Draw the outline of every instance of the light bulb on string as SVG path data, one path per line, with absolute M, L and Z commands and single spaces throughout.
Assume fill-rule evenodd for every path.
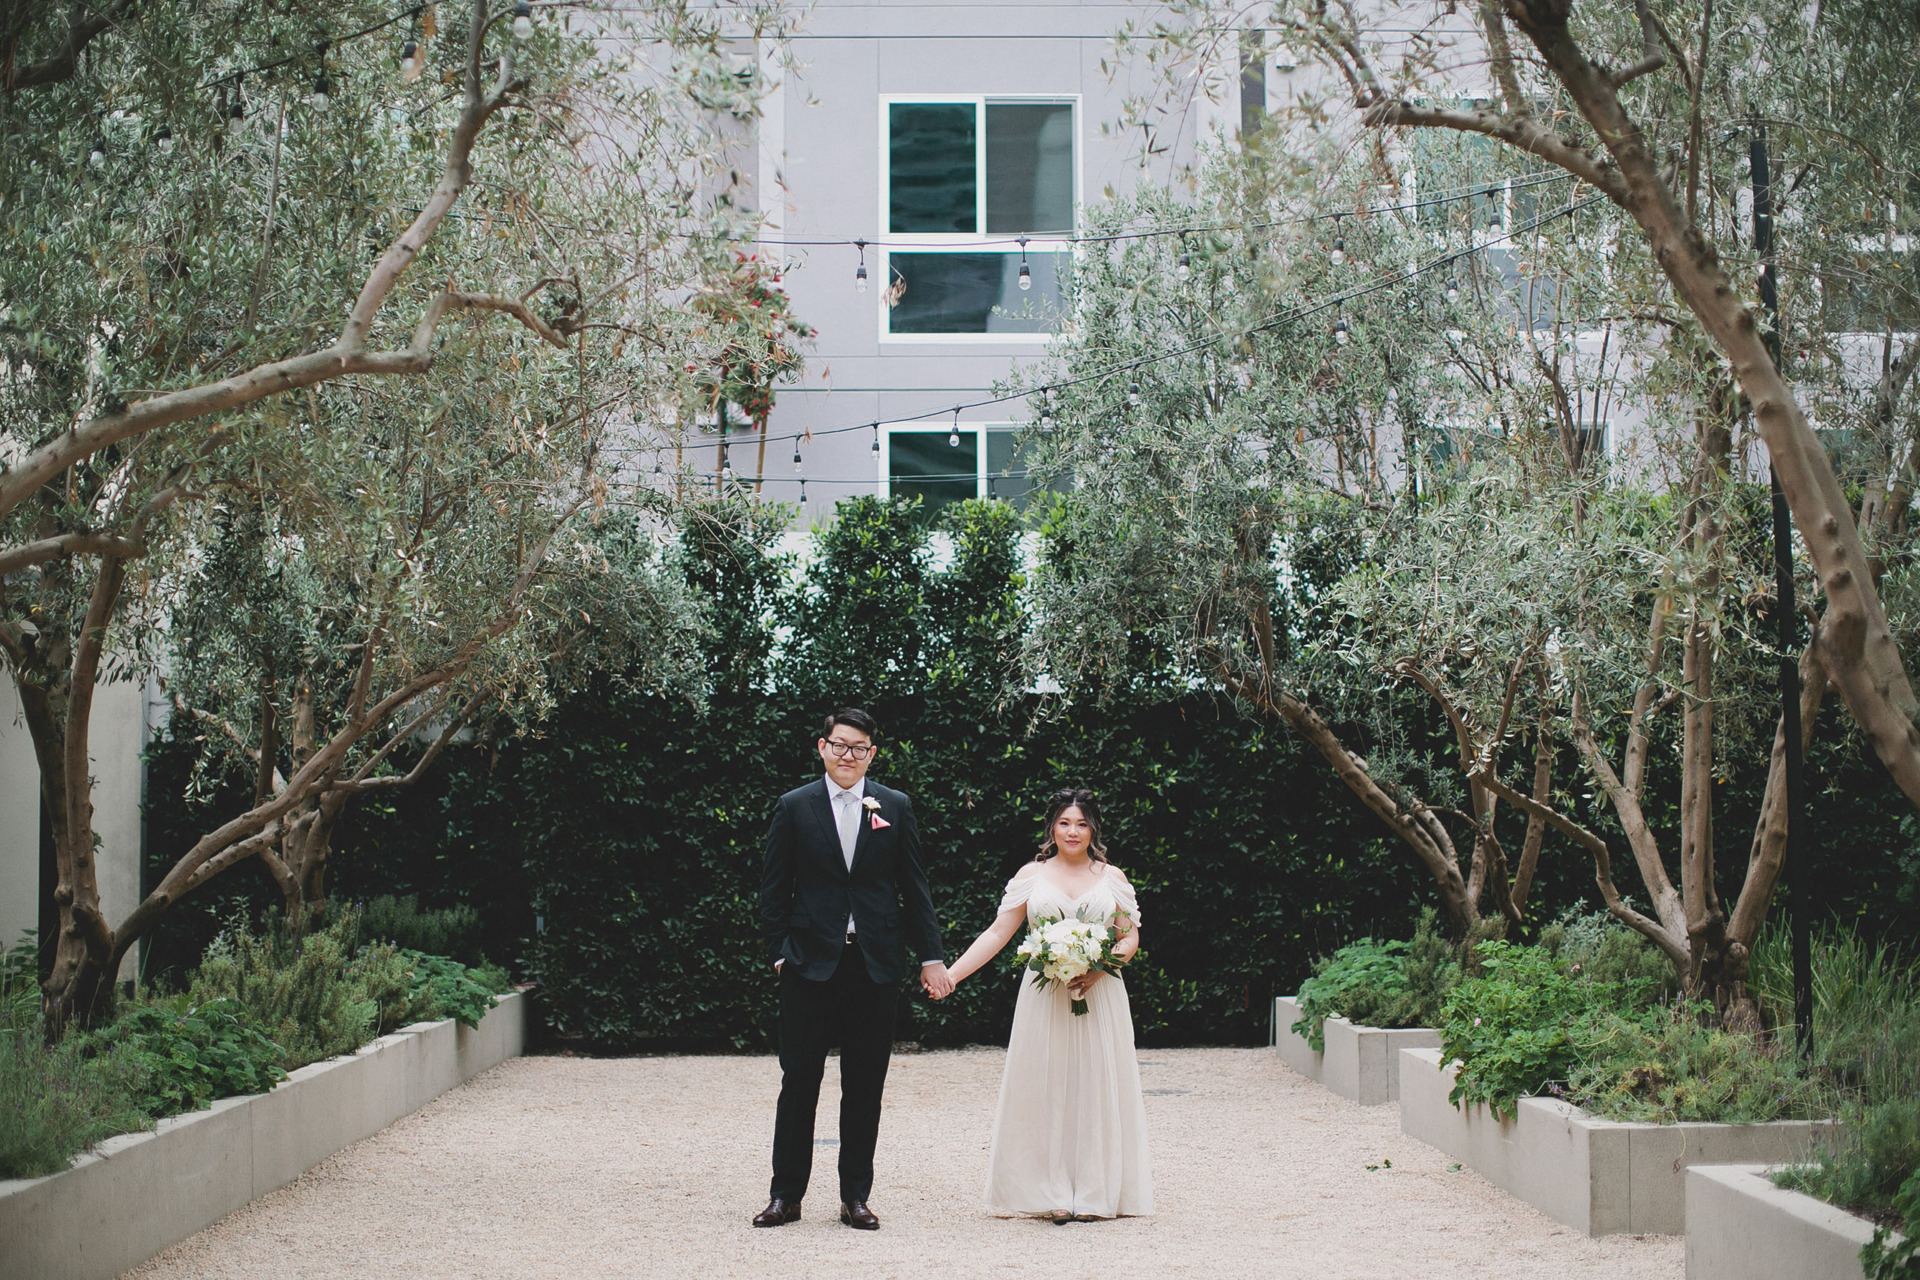
M 326 56 L 329 46 L 327 41 L 318 41 L 315 47 L 318 65 L 308 103 L 316 112 L 323 112 L 328 108 L 330 86 L 326 68 Z
M 1039 399 L 1038 412 L 1038 424 L 1044 430 L 1053 428 L 1054 420 L 1051 408 L 1051 398 L 1043 388 Z
M 1143 399 L 1140 386 L 1136 381 L 1130 381 L 1127 390 L 1127 399 L 1130 406 L 1139 408 Z
M 171 154 L 173 144 L 171 131 L 169 126 L 162 124 L 154 135 L 154 142 L 157 149 L 163 156 Z
M 523 41 L 531 37 L 533 30 L 531 16 L 531 5 L 529 0 L 516 0 L 512 30 L 515 39 Z
M 1333 335 L 1337 344 L 1343 346 L 1347 345 L 1350 339 L 1350 331 L 1348 323 L 1343 316 L 1336 319 L 1333 328 Z
M 803 461 L 799 443 L 799 438 L 796 436 L 793 458 L 793 464 L 795 472 L 800 473 L 803 468 Z
M 857 239 L 855 244 L 859 254 L 859 259 L 855 275 L 855 287 L 857 292 L 863 294 L 867 292 L 869 279 L 866 265 L 864 259 L 864 252 L 867 242 L 863 239 Z
M 1459 286 L 1457 278 L 1450 277 L 1447 282 L 1445 292 L 1446 300 L 1450 303 L 1457 302 L 1459 294 Z
M 954 422 L 950 431 L 949 446 L 953 448 L 959 447 L 960 443 L 959 424 L 960 406 L 956 406 L 954 412 Z
M 872 438 L 871 451 L 877 458 L 881 451 L 881 446 L 879 428 L 878 422 L 872 424 Z
M 236 77 L 232 96 L 227 114 L 230 120 L 236 122 L 241 121 L 245 115 L 244 94 L 243 90 L 244 82 L 243 77 Z
M 1176 266 L 1176 277 L 1183 282 L 1187 281 L 1191 275 L 1190 253 L 1187 248 L 1185 234 L 1182 232 L 1181 251 L 1178 256 Z
M 1344 215 L 1335 215 L 1335 222 L 1336 233 L 1332 249 L 1329 256 L 1330 263 L 1334 266 L 1341 266 L 1346 260 L 1344 238 L 1340 231 L 1341 225 L 1340 218 Z
M 1017 279 L 1018 288 L 1022 291 L 1030 290 L 1032 283 L 1032 278 L 1026 255 L 1027 238 L 1023 237 L 1018 240 L 1022 256 Z
M 106 144 L 103 138 L 96 137 L 87 156 L 87 163 L 90 168 L 97 170 L 104 168 L 106 161 Z

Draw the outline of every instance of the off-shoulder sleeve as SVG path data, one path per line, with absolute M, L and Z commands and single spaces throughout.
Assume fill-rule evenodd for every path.
M 1119 911 L 1127 915 L 1136 927 L 1140 926 L 1141 920 L 1136 891 L 1133 885 L 1117 873 L 1110 871 L 1108 873 L 1115 902 Z
M 1014 908 L 1023 908 L 1029 899 L 1037 874 L 1023 870 L 1009 880 L 1003 895 L 998 911 L 1002 913 Z

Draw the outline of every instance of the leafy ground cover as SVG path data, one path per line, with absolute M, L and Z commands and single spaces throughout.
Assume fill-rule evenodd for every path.
M 1315 965 L 1313 975 L 1299 986 L 1298 999 L 1301 1016 L 1290 1029 L 1306 1038 L 1315 1051 L 1324 1051 L 1324 1023 L 1328 1016 L 1341 1016 L 1363 1026 L 1394 1028 L 1436 1025 L 1445 1000 L 1461 977 L 1461 949 L 1445 937 L 1433 907 L 1423 909 L 1411 941 L 1362 940 L 1341 948 Z
M 135 992 L 104 1025 L 47 1042 L 31 938 L 0 959 L 0 1178 L 43 1176 L 64 1169 L 76 1153 L 111 1135 L 144 1129 L 160 1118 L 208 1106 L 218 1098 L 266 1091 L 300 1066 L 353 1050 L 408 1023 L 453 1018 L 472 1028 L 510 987 L 506 972 L 481 960 L 476 966 L 380 940 L 364 941 L 361 914 L 349 908 L 301 935 L 276 922 L 258 930 L 236 922 L 220 933 L 180 992 Z M 384 924 L 411 938 L 434 938 L 435 920 L 420 927 L 417 910 L 404 903 L 388 906 Z

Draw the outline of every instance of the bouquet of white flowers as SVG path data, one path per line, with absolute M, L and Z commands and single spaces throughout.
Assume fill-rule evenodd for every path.
M 1053 983 L 1067 984 L 1097 969 L 1117 975 L 1123 964 L 1114 954 L 1115 944 L 1132 930 L 1124 913 L 1118 913 L 1111 924 L 1076 916 L 1036 917 L 1016 955 L 1030 971 L 1040 975 L 1036 985 L 1043 989 Z M 1071 1001 L 1072 1012 L 1077 1016 L 1088 1013 L 1088 1003 L 1078 996 Z

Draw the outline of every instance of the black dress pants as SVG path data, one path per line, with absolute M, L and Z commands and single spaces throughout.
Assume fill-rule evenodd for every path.
M 782 1085 L 777 1106 L 771 1196 L 798 1203 L 806 1195 L 812 1166 L 815 1117 L 828 1048 L 839 1044 L 842 1085 L 840 1116 L 839 1178 L 841 1200 L 851 1202 L 869 1199 L 884 1084 L 892 1047 L 898 999 L 897 986 L 873 982 L 858 945 L 850 940 L 832 977 L 823 983 L 800 978 L 792 964 L 781 966 L 778 1032 Z

